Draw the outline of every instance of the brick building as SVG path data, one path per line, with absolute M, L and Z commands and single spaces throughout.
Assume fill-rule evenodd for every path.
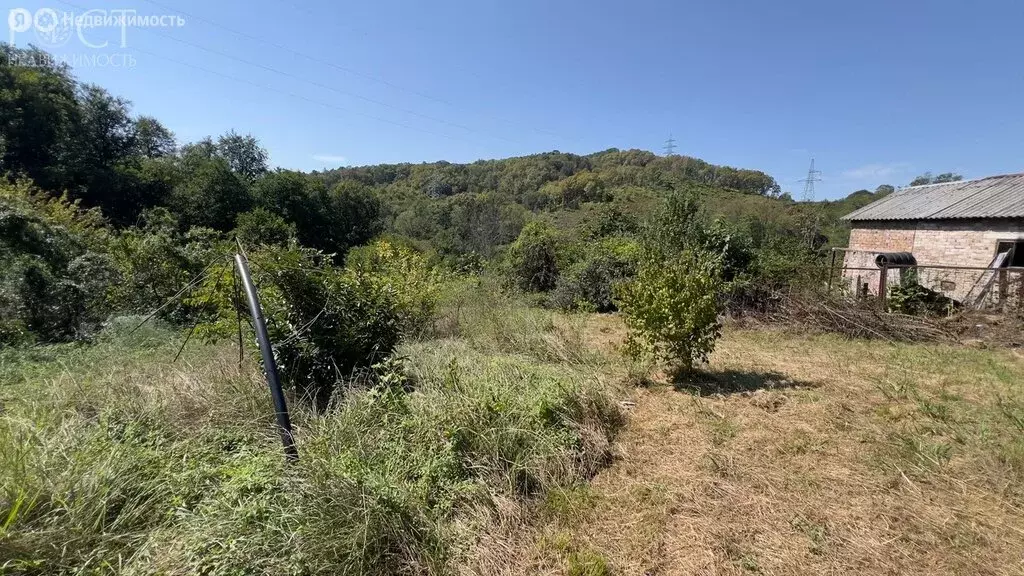
M 927 266 L 990 267 L 1024 266 L 1024 174 L 1013 174 L 972 180 L 910 187 L 902 189 L 843 217 L 852 227 L 848 248 L 844 257 L 844 268 L 878 268 L 874 260 L 879 253 L 909 252 L 921 267 L 918 271 L 919 281 L 925 286 L 960 301 L 973 298 L 988 287 L 995 273 L 978 270 L 931 269 Z M 844 270 L 844 277 L 852 287 L 867 284 L 868 293 L 877 293 L 879 272 L 871 270 Z

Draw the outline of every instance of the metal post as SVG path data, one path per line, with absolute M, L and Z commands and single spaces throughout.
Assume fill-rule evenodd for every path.
M 278 427 L 286 457 L 290 461 L 297 461 L 298 453 L 294 443 L 293 434 L 285 398 L 278 377 L 277 368 L 257 292 L 252 280 L 245 256 L 240 253 L 236 253 L 234 259 L 243 283 L 244 290 L 247 297 L 255 331 L 262 357 L 267 382 L 273 399 Z
M 880 305 L 883 311 L 886 309 L 887 289 L 887 284 L 888 264 L 882 264 L 880 267 L 880 274 L 878 288 L 878 296 Z

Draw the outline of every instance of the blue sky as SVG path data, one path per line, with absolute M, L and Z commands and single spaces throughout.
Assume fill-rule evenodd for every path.
M 79 64 L 75 74 L 134 102 L 134 112 L 156 116 L 184 142 L 234 129 L 255 134 L 269 150 L 273 165 L 306 170 L 384 162 L 447 160 L 461 162 L 555 150 L 586 153 L 613 147 L 660 150 L 671 132 L 679 152 L 716 163 L 765 170 L 797 198 L 812 155 L 822 173 L 817 198 L 833 198 L 884 183 L 905 184 L 922 171 L 958 171 L 968 178 L 1023 170 L 1024 96 L 1024 2 L 876 1 L 706 1 L 637 0 L 632 2 L 532 0 L 339 1 L 315 0 L 118 0 L 48 0 L 41 2 L 14 0 L 12 7 L 80 12 L 90 9 L 135 9 L 138 15 L 183 15 L 183 27 L 127 28 L 124 48 L 118 47 L 119 29 L 87 32 L 93 44 L 106 37 L 112 45 L 97 52 L 71 37 L 55 54 L 131 53 L 134 67 Z M 41 43 L 29 31 L 15 37 L 18 44 Z

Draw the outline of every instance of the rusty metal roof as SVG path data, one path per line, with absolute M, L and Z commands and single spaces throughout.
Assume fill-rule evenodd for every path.
M 988 177 L 974 180 L 907 187 L 842 217 L 843 220 L 855 221 L 878 220 L 922 220 L 981 218 L 1024 218 L 1024 173 Z

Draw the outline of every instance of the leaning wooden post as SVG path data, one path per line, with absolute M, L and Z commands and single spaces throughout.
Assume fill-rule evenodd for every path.
M 1006 306 L 1006 301 L 1008 293 L 1008 277 L 1006 269 L 999 269 L 998 291 L 999 305 L 1000 310 L 1005 310 Z
M 240 251 L 234 255 L 235 262 L 242 280 L 245 293 L 248 301 L 253 323 L 262 357 L 266 379 L 272 395 L 278 427 L 287 460 L 295 462 L 298 458 L 298 453 L 294 441 L 293 434 L 286 402 L 278 375 L 276 363 L 271 345 L 257 292 L 252 280 L 246 258 L 239 247 Z
M 1019 310 L 1024 310 L 1024 270 L 1018 271 L 1017 301 L 1017 306 Z
M 886 308 L 887 290 L 887 276 L 889 267 L 887 263 L 881 264 L 878 288 L 878 295 L 881 308 L 884 312 Z
M 836 253 L 835 249 L 831 249 L 831 260 L 828 274 L 827 285 L 827 294 L 831 295 L 833 280 L 834 267 L 836 258 Z

